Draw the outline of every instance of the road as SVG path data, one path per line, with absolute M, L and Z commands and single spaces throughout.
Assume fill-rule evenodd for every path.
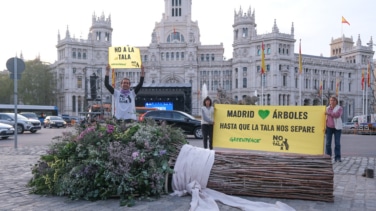
M 376 135 L 366 135 L 346 134 L 342 134 L 341 140 L 342 152 L 342 157 L 347 156 L 376 157 Z M 35 146 L 48 145 L 54 141 L 53 137 L 61 136 L 63 132 L 75 131 L 73 127 L 69 127 L 67 128 L 56 128 L 48 129 L 50 128 L 45 128 L 33 134 L 29 132 L 25 132 L 24 134 L 18 134 L 17 141 L 17 147 L 30 146 Z M 0 147 L 14 147 L 14 137 L 12 136 L 5 140 L 0 140 Z M 191 145 L 202 147 L 202 140 L 196 139 L 192 136 L 188 136 L 187 139 Z

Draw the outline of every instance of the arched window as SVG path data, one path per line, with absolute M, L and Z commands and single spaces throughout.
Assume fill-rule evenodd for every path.
M 185 40 L 183 35 L 179 32 L 173 31 L 175 32 L 170 33 L 170 35 L 168 35 L 167 40 L 168 43 L 175 42 L 184 42 Z

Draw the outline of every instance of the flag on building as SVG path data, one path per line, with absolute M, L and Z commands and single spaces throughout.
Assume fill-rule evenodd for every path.
M 364 84 L 365 80 L 364 75 L 364 69 L 362 69 L 361 83 L 362 90 L 364 90 Z
M 300 40 L 299 47 L 299 74 L 302 74 L 302 68 L 303 70 L 302 65 L 302 61 L 301 46 L 301 42 Z
M 322 94 L 323 87 L 322 80 L 320 81 L 319 90 L 319 96 L 323 95 Z
M 370 76 L 371 78 L 370 71 L 371 71 L 370 62 L 368 62 L 367 75 L 367 79 L 368 87 L 370 87 L 370 81 L 371 83 Z
M 336 79 L 336 97 L 338 97 L 339 93 L 339 91 L 340 79 Z
M 261 75 L 265 74 L 266 70 L 265 65 L 265 54 L 264 50 L 265 52 L 264 42 L 262 42 L 261 57 Z
M 342 21 L 340 22 L 345 23 L 349 25 L 350 25 L 350 24 L 342 15 Z

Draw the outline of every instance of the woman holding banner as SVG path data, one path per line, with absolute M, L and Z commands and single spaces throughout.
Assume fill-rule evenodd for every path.
M 121 120 L 127 122 L 137 121 L 135 103 L 136 95 L 139 91 L 143 85 L 144 79 L 145 74 L 143 65 L 141 65 L 141 71 L 140 80 L 138 84 L 135 89 L 131 89 L 131 84 L 130 79 L 124 78 L 121 82 L 121 86 L 120 90 L 114 89 L 109 83 L 109 79 L 110 65 L 107 65 L 106 69 L 105 82 L 104 80 L 105 86 L 108 90 L 114 97 L 115 111 L 114 116 L 117 120 Z
M 334 156 L 335 162 L 341 162 L 341 146 L 340 142 L 342 127 L 342 120 L 341 118 L 343 111 L 342 107 L 338 105 L 338 100 L 336 97 L 332 96 L 329 101 L 329 105 L 326 109 L 326 113 L 325 111 L 326 117 L 326 154 L 330 156 L 332 156 L 332 137 L 334 134 L 335 146 L 334 150 L 335 158 Z

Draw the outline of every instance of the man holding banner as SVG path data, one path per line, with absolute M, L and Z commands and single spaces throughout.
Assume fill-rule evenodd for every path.
M 143 65 L 141 65 L 141 71 L 140 80 L 138 84 L 135 89 L 131 89 L 131 83 L 129 78 L 123 78 L 121 82 L 121 86 L 120 90 L 113 88 L 109 83 L 109 79 L 110 65 L 107 65 L 106 69 L 105 82 L 105 86 L 110 93 L 114 96 L 115 111 L 114 116 L 117 120 L 122 120 L 129 123 L 137 120 L 136 114 L 136 110 L 135 105 L 136 95 L 142 87 L 144 80 L 145 73 Z

